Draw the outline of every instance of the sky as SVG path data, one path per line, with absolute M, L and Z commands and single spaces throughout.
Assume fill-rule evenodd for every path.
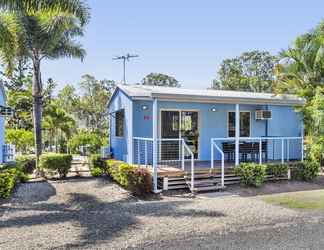
M 183 87 L 199 89 L 210 87 L 213 79 L 217 76 L 218 67 L 224 59 L 235 57 L 246 51 L 256 50 L 266 50 L 275 54 L 291 45 L 297 36 L 308 31 L 316 26 L 324 17 L 324 0 L 318 0 L 243 0 L 165 0 L 161 1 L 143 0 L 87 0 L 91 10 L 91 20 L 86 29 L 85 36 L 80 41 L 88 53 L 83 63 L 75 59 L 62 59 L 54 61 L 46 61 L 43 65 L 43 79 L 52 78 L 58 83 L 60 89 L 66 84 L 72 84 L 76 85 L 84 74 L 90 74 L 99 79 L 107 79 L 121 82 L 123 73 L 121 62 L 112 60 L 113 57 L 128 53 L 140 55 L 131 61 L 126 66 L 126 83 L 131 84 L 140 82 L 144 76 L 152 72 L 164 73 L 175 77 Z

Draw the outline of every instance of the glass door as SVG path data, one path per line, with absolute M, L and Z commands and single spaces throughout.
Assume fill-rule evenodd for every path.
M 167 140 L 170 139 L 184 139 L 184 140 L 194 154 L 195 159 L 198 159 L 199 145 L 198 118 L 198 111 L 182 111 L 161 111 L 161 138 L 166 140 L 161 140 L 160 150 L 161 160 L 180 160 L 180 148 L 181 144 L 180 144 L 179 140 Z
M 180 143 L 178 139 L 179 139 L 180 125 L 180 115 L 179 111 L 161 111 L 161 136 L 162 140 L 161 140 L 159 149 L 160 151 L 160 158 L 162 161 L 171 160 L 179 160 L 180 154 Z M 174 140 L 171 139 L 176 139 Z
M 198 160 L 199 144 L 199 138 L 198 117 L 198 112 L 196 111 L 181 111 L 181 122 L 180 129 L 181 127 L 180 134 L 180 138 L 184 139 L 185 142 L 189 147 L 194 154 L 194 158 Z

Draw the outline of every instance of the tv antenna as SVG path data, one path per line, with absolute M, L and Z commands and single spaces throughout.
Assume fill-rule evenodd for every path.
M 115 60 L 123 60 L 123 83 L 126 84 L 126 61 L 129 61 L 131 57 L 132 58 L 139 57 L 138 55 L 132 55 L 128 53 L 125 55 L 121 56 L 117 56 L 112 59 Z

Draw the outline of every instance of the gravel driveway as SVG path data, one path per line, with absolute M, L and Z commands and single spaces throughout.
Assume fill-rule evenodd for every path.
M 0 206 L 0 249 L 91 249 L 158 248 L 197 249 L 206 247 L 224 249 L 237 249 L 238 245 L 242 249 L 252 249 L 241 235 L 248 235 L 251 239 L 251 244 L 258 242 L 252 236 L 260 235 L 275 236 L 278 232 L 285 232 L 293 226 L 314 223 L 318 226 L 324 218 L 319 214 L 308 214 L 268 204 L 255 197 L 223 196 L 219 197 L 205 196 L 193 198 L 188 195 L 169 195 L 153 201 L 141 201 L 129 195 L 129 193 L 107 179 L 81 178 L 76 178 L 63 181 L 35 182 L 20 185 L 13 198 Z

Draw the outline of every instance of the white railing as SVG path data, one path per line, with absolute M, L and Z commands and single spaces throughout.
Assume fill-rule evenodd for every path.
M 252 161 L 257 160 L 258 163 L 261 164 L 266 160 L 281 160 L 281 163 L 292 160 L 304 160 L 304 142 L 303 137 L 244 137 L 240 137 L 239 140 L 240 145 L 239 152 L 235 152 L 234 146 L 232 152 L 235 155 L 231 155 L 220 147 L 220 143 L 229 142 L 235 142 L 235 138 L 211 138 L 211 148 L 215 148 L 217 146 L 217 150 L 222 152 L 228 154 L 228 160 L 233 160 L 232 158 L 240 157 L 241 154 L 247 158 L 248 153 L 250 155 L 250 159 L 245 159 L 245 160 Z M 244 142 L 254 142 L 253 148 L 253 152 L 244 152 Z M 211 152 L 211 158 L 214 159 L 213 150 Z M 272 150 L 272 158 L 268 156 L 271 154 L 271 148 Z M 258 147 L 257 149 L 254 147 Z
M 15 145 L 10 144 L 7 144 L 3 145 L 3 162 L 7 162 L 14 161 L 15 159 L 16 154 L 16 150 Z
M 110 147 L 108 146 L 103 146 L 102 148 L 101 146 L 100 153 L 102 158 L 107 159 L 105 158 L 110 158 L 111 156 Z
M 183 138 L 182 140 L 182 169 L 184 170 L 185 159 L 184 157 L 185 153 L 185 149 L 190 155 L 191 169 L 191 185 L 190 185 L 192 193 L 194 190 L 194 180 L 195 176 L 194 161 L 194 154 L 189 147 L 185 142 Z
M 148 165 L 152 165 L 153 161 L 153 140 L 152 138 L 138 137 L 134 137 L 133 140 L 133 148 L 134 152 L 133 159 L 134 164 L 148 166 Z
M 188 161 L 190 162 L 191 182 L 191 191 L 194 187 L 194 154 L 190 148 L 186 143 L 184 139 L 180 138 L 158 138 L 156 141 L 156 145 L 157 151 L 154 156 L 153 149 L 153 138 L 137 137 L 133 137 L 133 160 L 134 164 L 145 167 L 149 166 L 153 166 L 153 160 L 155 156 L 158 167 L 173 167 L 181 169 L 185 172 Z
M 224 153 L 219 146 L 215 143 L 214 139 L 211 139 L 211 168 L 214 169 L 214 148 L 220 153 L 221 157 L 221 186 L 224 187 L 224 178 L 225 164 Z

